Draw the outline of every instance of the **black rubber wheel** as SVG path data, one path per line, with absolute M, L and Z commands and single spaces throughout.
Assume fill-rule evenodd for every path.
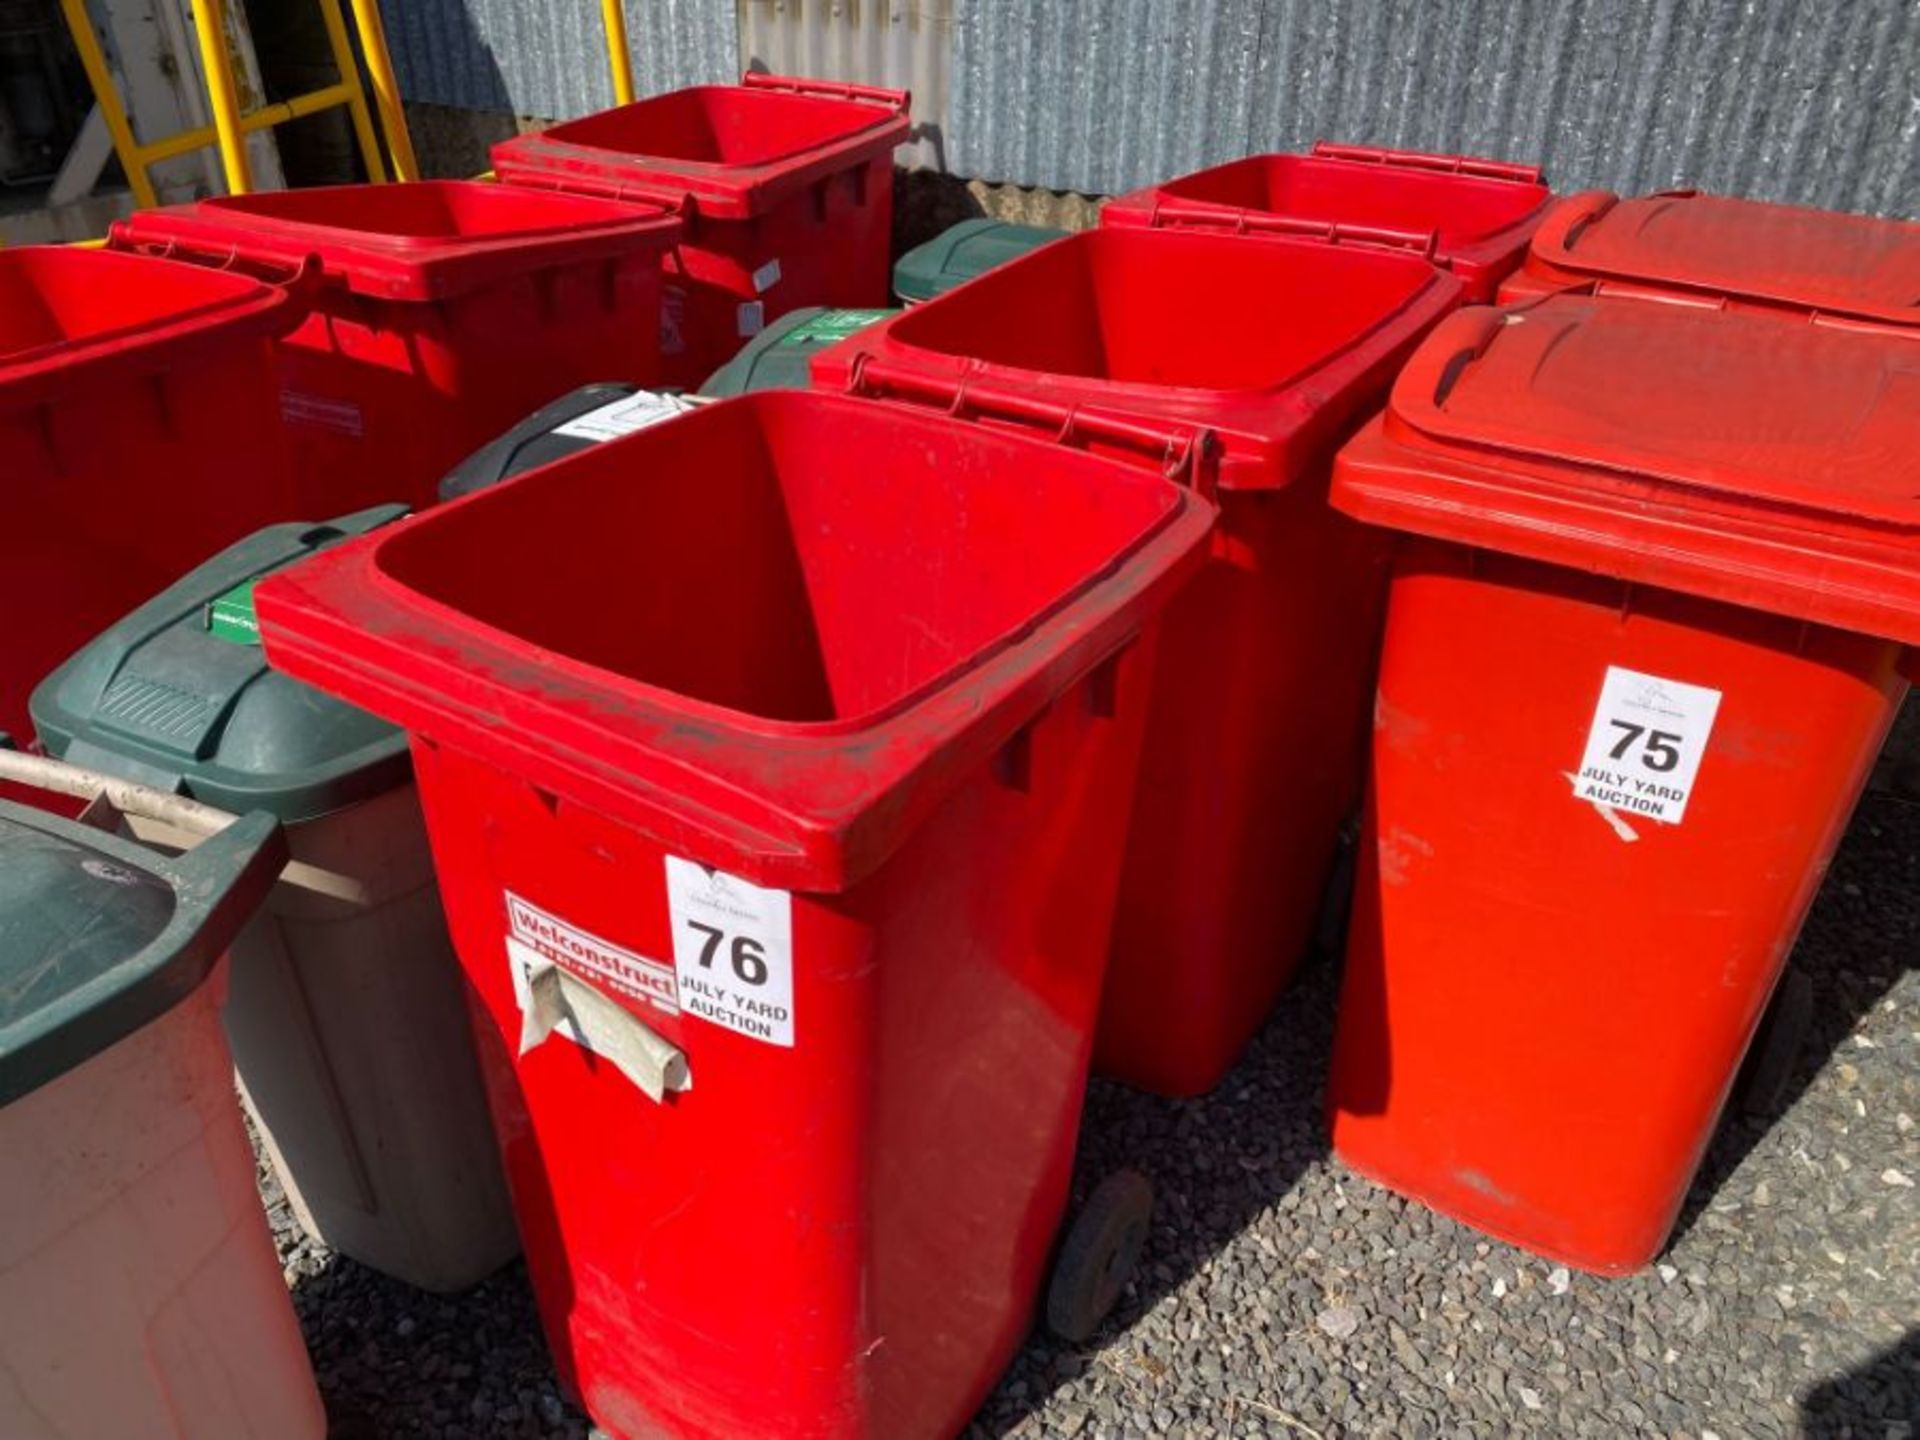
M 1762 1117 L 1777 1113 L 1784 1099 L 1813 1018 L 1814 988 L 1806 973 L 1790 966 L 1782 976 L 1752 1043 L 1737 1086 L 1740 1107 L 1747 1116 Z
M 1090 1339 L 1117 1302 L 1142 1253 L 1150 1225 L 1154 1199 L 1153 1184 L 1144 1174 L 1124 1169 L 1106 1176 L 1069 1225 L 1053 1267 L 1045 1305 L 1048 1329 L 1065 1341 L 1079 1343 Z

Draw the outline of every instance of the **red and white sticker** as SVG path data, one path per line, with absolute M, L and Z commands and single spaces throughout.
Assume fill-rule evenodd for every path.
M 1606 671 L 1574 785 L 1575 795 L 1604 811 L 1678 825 L 1684 817 L 1717 714 L 1722 691 L 1615 666 Z
M 519 961 L 527 958 L 514 953 L 519 946 L 535 957 L 600 980 L 616 992 L 643 1001 L 668 1014 L 678 1014 L 682 1009 L 674 969 L 588 932 L 508 891 L 505 895 L 509 922 L 508 953 L 516 960 L 516 989 L 519 984 Z
M 791 893 L 762 887 L 671 855 L 665 863 L 679 1002 L 685 1012 L 767 1044 L 792 1048 L 794 1040 Z

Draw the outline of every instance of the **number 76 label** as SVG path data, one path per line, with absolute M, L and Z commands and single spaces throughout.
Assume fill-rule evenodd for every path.
M 1608 667 L 1588 734 L 1575 786 L 1578 797 L 1613 809 L 1677 825 L 1684 816 L 1721 700 L 1721 691 L 1617 667 Z
M 678 998 L 682 1011 L 765 1043 L 788 1048 L 794 1046 L 791 892 L 759 887 L 737 877 L 670 855 L 665 862 Z

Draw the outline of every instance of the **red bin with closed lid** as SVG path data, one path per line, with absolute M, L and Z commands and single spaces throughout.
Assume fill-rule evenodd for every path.
M 1306 155 L 1280 153 L 1247 157 L 1144 188 L 1108 201 L 1101 213 L 1102 225 L 1150 226 L 1177 217 L 1252 233 L 1279 229 L 1304 234 L 1399 237 L 1419 244 L 1460 279 L 1469 302 L 1490 302 L 1501 279 L 1517 265 L 1552 196 L 1539 167 L 1509 162 L 1321 141 Z
M 1752 310 L 1852 327 L 1877 326 L 1911 329 L 1920 325 L 1920 223 L 1675 190 L 1626 199 L 1607 191 L 1584 191 L 1554 204 L 1535 234 L 1522 266 L 1503 284 L 1502 300 L 1515 301 L 1569 286 L 1589 286 L 1608 297 L 1643 297 Z
M 9 622 L 0 647 L 0 729 L 22 738 L 31 734 L 26 700 L 32 688 L 71 652 L 140 600 L 241 535 L 291 512 L 293 493 L 271 375 L 271 338 L 299 323 L 302 298 L 246 277 L 91 249 L 49 246 L 0 250 L 0 451 L 5 457 L 4 520 L 0 520 L 0 612 Z
M 1625 1273 L 1649 1262 L 1665 1242 L 1747 1046 L 1901 697 L 1903 647 L 1920 641 L 1920 349 L 1907 340 L 1704 310 L 1560 294 L 1511 311 L 1467 310 L 1440 327 L 1406 366 L 1385 415 L 1343 449 L 1332 500 L 1355 517 L 1405 533 L 1392 585 L 1375 711 L 1371 789 L 1328 1094 L 1334 1148 L 1357 1169 L 1503 1239 L 1594 1272 Z
M 343 512 L 385 503 L 431 504 L 441 475 L 513 418 L 592 381 L 658 382 L 659 259 L 678 234 L 678 221 L 659 207 L 522 191 L 471 181 L 430 181 L 393 185 L 358 185 L 224 197 L 137 213 L 112 228 L 114 246 L 276 277 L 314 260 L 321 277 L 312 315 L 279 348 L 280 408 L 295 448 L 300 514 Z
M 407 727 L 455 944 L 475 997 L 483 1064 L 539 1306 L 563 1378 L 613 1436 L 931 1436 L 957 1433 L 1021 1341 L 1067 1191 L 1141 729 L 1154 615 L 1199 562 L 1213 507 L 1158 473 L 972 424 L 819 394 L 772 391 L 707 405 L 323 554 L 260 585 L 256 604 L 271 663 Z
M 739 85 L 696 86 L 659 95 L 502 142 L 491 151 L 496 173 L 504 183 L 651 201 L 680 208 L 686 230 L 669 258 L 661 333 L 668 383 L 695 387 L 773 319 L 802 306 L 872 308 L 888 305 L 894 149 L 909 136 L 908 92 L 828 81 L 749 72 Z
M 1093 418 L 1123 417 L 1173 447 L 1200 431 L 1210 436 L 1198 471 L 1222 507 L 1207 569 L 1168 611 L 1095 1058 L 1099 1072 L 1162 1094 L 1197 1094 L 1214 1086 L 1258 1029 L 1310 941 L 1341 828 L 1358 802 L 1367 708 L 1386 570 L 1386 539 L 1328 509 L 1324 494 L 1333 451 L 1383 398 L 1394 369 L 1421 335 L 1459 302 L 1460 285 L 1404 246 L 1106 228 L 1067 237 L 868 329 L 813 359 L 816 384 L 1020 423 L 1069 437 Z

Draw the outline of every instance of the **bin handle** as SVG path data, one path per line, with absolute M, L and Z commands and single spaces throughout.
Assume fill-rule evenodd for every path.
M 1591 224 L 1612 210 L 1619 203 L 1619 195 L 1607 190 L 1590 190 L 1569 196 L 1550 209 L 1537 230 L 1531 244 L 1531 253 L 1551 263 L 1558 260 L 1571 262 L 1571 251 L 1580 234 Z M 1593 267 L 1581 262 L 1582 268 L 1592 271 Z
M 1429 152 L 1317 140 L 1310 151 L 1314 157 L 1448 173 L 1518 184 L 1539 185 L 1546 181 L 1542 166 L 1451 153 Z
M 741 84 L 746 88 L 779 90 L 802 95 L 809 95 L 884 105 L 896 113 L 905 113 L 910 107 L 911 95 L 909 90 L 803 77 L 778 75 L 748 70 L 743 74 Z
M 525 984 L 519 1054 L 523 1056 L 546 1041 L 554 1031 L 566 1025 L 585 1049 L 612 1062 L 633 1084 L 657 1103 L 663 1103 L 668 1094 L 689 1091 L 693 1082 L 687 1058 L 682 1051 L 588 981 L 543 956 L 513 957 L 512 962 Z
M 47 757 L 31 755 L 0 744 L 0 779 L 43 791 L 91 801 L 103 797 L 117 809 L 206 839 L 219 834 L 235 824 L 239 816 L 176 794 Z
M 1055 442 L 1075 449 L 1098 442 L 1136 453 L 1158 464 L 1161 476 L 1210 499 L 1214 489 L 1216 440 L 1212 430 L 1202 427 L 1162 427 L 1079 406 L 1049 402 L 1021 392 L 981 382 L 967 375 L 957 379 L 930 375 L 875 359 L 869 351 L 854 355 L 848 385 L 849 394 L 938 406 L 955 418 L 992 420 L 1051 432 Z
M 1367 245 L 1411 251 L 1437 264 L 1438 234 L 1435 230 L 1418 231 L 1345 222 L 1317 221 L 1302 217 L 1239 209 L 1165 204 L 1156 197 L 1149 218 L 1149 227 L 1172 229 L 1229 229 L 1238 234 L 1267 234 L 1316 240 L 1331 244 Z
M 115 221 L 108 236 L 112 248 L 149 257 L 196 265 L 202 268 L 238 273 L 281 288 L 296 296 L 310 296 L 319 289 L 324 277 L 320 257 L 313 252 L 276 264 L 260 257 L 243 257 L 236 245 L 223 249 L 194 247 L 173 236 L 160 241 L 135 236 L 125 221 Z

